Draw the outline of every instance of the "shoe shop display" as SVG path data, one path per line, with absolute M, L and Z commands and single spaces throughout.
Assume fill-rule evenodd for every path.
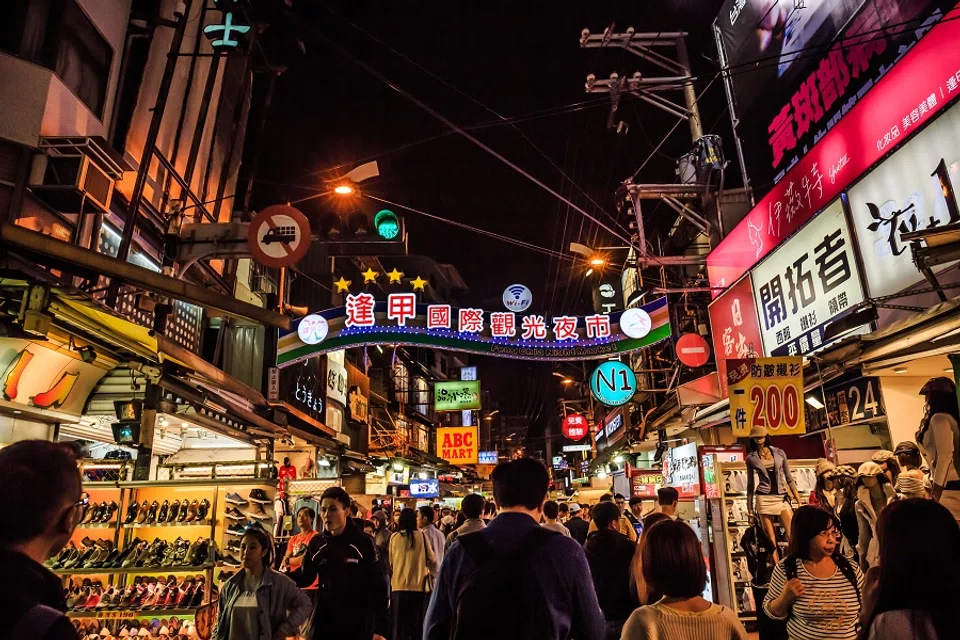
M 263 504 L 259 503 L 254 503 L 251 507 L 247 514 L 250 518 L 264 521 L 273 519 L 273 516 L 265 510 Z
M 242 561 L 236 558 L 232 555 L 228 553 L 228 554 L 224 556 L 223 564 L 228 567 L 237 568 L 242 567 Z
M 212 503 L 207 499 L 191 499 L 187 499 L 170 501 L 169 499 L 155 500 L 149 503 L 146 500 L 139 504 L 134 501 L 127 509 L 124 524 L 129 526 L 150 527 L 164 525 L 170 526 L 195 525 L 208 525 Z M 108 522 L 102 518 L 112 518 L 112 514 L 117 508 L 115 504 L 104 505 L 102 510 L 97 506 L 90 510 L 100 512 L 92 514 L 90 519 L 94 522 Z M 242 513 L 240 517 L 247 518 Z
M 229 526 L 225 531 L 230 535 L 239 536 L 243 536 L 246 531 L 246 525 L 249 523 L 236 523 Z
M 274 501 L 261 489 L 252 489 L 249 495 L 250 502 L 262 504 L 270 504 Z
M 226 518 L 234 521 L 241 520 L 246 520 L 248 516 L 235 507 L 231 507 L 226 510 L 224 514 Z
M 226 502 L 231 504 L 238 505 L 244 505 L 248 504 L 248 501 L 240 496 L 239 494 L 227 492 L 225 496 Z
M 88 586 L 69 586 L 65 588 L 64 595 L 68 611 L 100 613 L 106 611 L 141 611 L 146 615 L 154 611 L 178 609 L 186 610 L 195 609 L 202 605 L 204 599 L 206 578 L 202 576 L 189 576 L 179 579 L 173 576 L 167 578 L 148 576 L 135 576 L 130 585 L 125 587 L 109 584 L 105 585 L 99 581 L 83 581 Z M 164 620 L 162 624 L 170 624 L 176 627 L 180 625 L 179 619 Z

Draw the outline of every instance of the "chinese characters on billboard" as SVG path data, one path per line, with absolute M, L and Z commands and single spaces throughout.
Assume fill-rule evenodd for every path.
M 727 361 L 730 399 L 730 411 L 733 434 L 738 437 L 746 437 L 753 427 L 765 427 L 771 436 L 800 434 L 805 433 L 803 369 L 801 356 L 736 360 Z
M 802 355 L 819 350 L 824 346 L 824 327 L 833 319 L 853 309 L 864 300 L 852 240 L 840 201 L 836 200 L 832 205 L 786 242 L 751 272 L 765 354 L 773 355 Z
M 452 411 L 475 410 L 481 409 L 480 381 L 439 381 L 434 384 L 435 411 Z
M 752 278 L 748 274 L 709 305 L 709 314 L 722 398 L 727 396 L 726 360 L 733 358 L 744 358 L 762 355 L 761 334 L 753 294 Z

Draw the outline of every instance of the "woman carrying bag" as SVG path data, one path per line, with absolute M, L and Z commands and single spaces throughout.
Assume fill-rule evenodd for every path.
M 398 524 L 398 531 L 391 536 L 389 545 L 390 559 L 392 570 L 391 585 L 392 589 L 391 600 L 392 640 L 420 640 L 423 636 L 423 625 L 425 610 L 432 587 L 430 568 L 436 564 L 436 556 L 424 533 L 418 530 L 416 511 L 406 507 L 401 513 Z

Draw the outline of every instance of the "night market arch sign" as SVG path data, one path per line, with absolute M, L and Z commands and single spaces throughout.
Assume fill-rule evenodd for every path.
M 583 316 L 546 316 L 436 304 L 419 303 L 414 293 L 391 293 L 386 300 L 377 300 L 369 292 L 346 295 L 345 305 L 309 315 L 295 322 L 290 331 L 279 330 L 277 365 L 282 368 L 318 355 L 349 348 L 382 345 L 418 346 L 519 360 L 572 361 L 608 358 L 642 349 L 670 337 L 671 331 L 666 296 L 639 307 L 615 313 Z

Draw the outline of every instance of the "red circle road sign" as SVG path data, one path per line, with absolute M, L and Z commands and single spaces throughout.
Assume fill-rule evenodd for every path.
M 305 216 L 296 208 L 286 205 L 271 205 L 258 213 L 250 223 L 248 231 L 248 244 L 254 258 L 263 265 L 276 268 L 292 266 L 302 259 L 309 248 L 311 240 L 311 232 L 309 222 Z
M 585 417 L 580 414 L 573 413 L 566 416 L 563 421 L 562 428 L 563 433 L 569 440 L 578 441 L 587 435 L 588 429 L 588 423 Z
M 700 335 L 693 333 L 687 333 L 680 336 L 676 343 L 676 354 L 680 362 L 690 367 L 699 367 L 704 365 L 709 360 L 710 354 L 710 349 L 706 340 Z

